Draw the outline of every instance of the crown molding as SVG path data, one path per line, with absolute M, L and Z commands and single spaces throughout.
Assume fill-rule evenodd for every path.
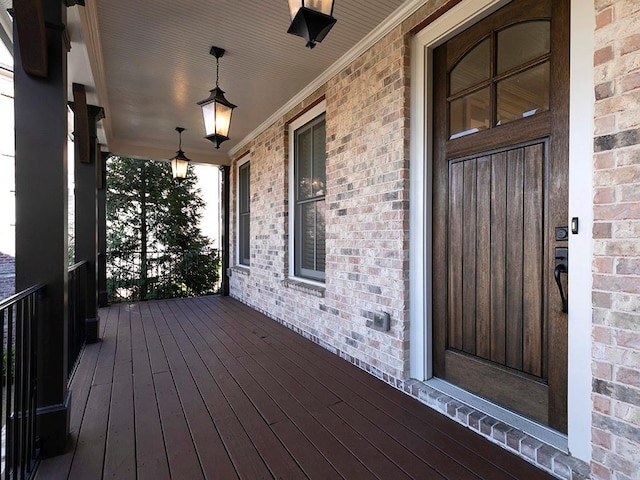
M 105 116 L 101 123 L 105 134 L 107 146 L 112 138 L 112 127 L 110 115 L 110 109 L 104 63 L 103 53 L 97 14 L 97 2 L 86 2 L 85 6 L 78 9 L 80 20 L 82 27 L 82 33 L 93 77 L 95 91 L 98 98 L 98 102 L 103 108 L 105 112 Z
M 233 156 L 247 147 L 249 143 L 273 124 L 288 113 L 293 108 L 336 75 L 357 58 L 364 53 L 426 3 L 430 0 L 408 0 L 399 7 L 379 25 L 302 90 L 281 107 L 250 133 L 229 150 L 229 155 Z

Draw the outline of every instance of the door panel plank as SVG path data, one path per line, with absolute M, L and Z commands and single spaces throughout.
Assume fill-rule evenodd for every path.
M 445 353 L 448 380 L 461 387 L 516 411 L 526 411 L 528 416 L 542 423 L 548 423 L 548 387 L 544 384 L 533 381 L 514 373 L 505 368 L 498 368 L 474 357 L 450 350 Z M 523 391 L 528 393 L 522 396 Z
M 507 254 L 506 261 L 506 365 L 512 368 L 522 369 L 522 333 L 523 261 L 523 148 L 511 149 L 507 154 L 507 209 L 506 250 Z
M 476 355 L 486 359 L 491 359 L 491 250 L 491 237 L 490 233 L 491 215 L 491 162 L 490 157 L 485 156 L 477 159 L 476 166 L 476 179 L 477 183 L 476 192 L 476 243 L 477 247 L 476 262 Z
M 505 364 L 505 277 L 506 211 L 506 180 L 507 166 L 505 153 L 492 154 L 491 203 L 491 360 L 500 364 Z
M 539 377 L 543 377 L 542 360 L 543 353 L 542 348 L 542 295 L 543 287 L 542 283 L 543 241 L 543 166 L 546 161 L 543 144 L 537 144 L 525 148 L 524 169 L 524 248 L 523 269 L 527 275 L 523 296 L 524 305 L 523 314 L 523 370 L 528 373 Z
M 461 350 L 463 346 L 462 331 L 462 300 L 461 296 L 463 279 L 462 274 L 462 238 L 464 205 L 463 201 L 464 193 L 464 166 L 462 162 L 450 164 L 449 229 L 449 290 L 448 294 L 449 308 L 449 346 Z
M 476 182 L 476 159 L 464 161 L 463 200 L 462 240 L 463 244 L 462 267 L 462 276 L 463 288 L 462 292 L 463 340 L 463 350 L 468 353 L 476 354 L 476 329 L 475 325 L 476 297 L 476 211 Z

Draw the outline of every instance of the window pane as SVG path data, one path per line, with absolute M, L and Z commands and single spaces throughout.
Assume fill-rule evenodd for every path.
M 549 109 L 549 75 L 550 67 L 548 62 L 499 82 L 497 88 L 497 125 L 533 115 Z
M 325 272 L 325 240 L 326 202 L 322 200 L 317 202 L 316 203 L 316 270 L 320 272 Z
M 249 266 L 250 262 L 250 173 L 250 163 L 248 162 L 239 167 L 238 196 L 239 208 L 238 231 L 238 258 L 240 264 Z
M 249 184 L 250 172 L 249 168 L 249 163 L 246 163 L 239 168 L 239 210 L 241 213 L 250 211 L 249 210 L 250 188 Z
M 315 270 L 315 264 L 316 224 L 316 201 L 300 205 L 301 209 L 300 221 L 301 227 L 301 236 L 300 261 L 301 268 L 311 270 Z
M 296 140 L 297 148 L 296 156 L 297 174 L 297 199 L 300 200 L 307 199 L 312 197 L 312 190 L 311 186 L 312 176 L 312 163 L 311 154 L 312 142 L 311 129 L 307 129 L 297 134 Z
M 450 139 L 454 139 L 460 137 L 485 129 L 489 128 L 490 122 L 490 91 L 488 87 L 450 102 Z
M 545 20 L 517 24 L 498 33 L 498 50 L 497 61 L 499 74 L 536 58 L 549 52 L 550 50 L 550 22 Z
M 300 267 L 304 270 L 309 270 L 323 272 L 325 268 L 325 200 L 319 200 L 300 205 L 300 219 L 301 231 L 300 254 Z
M 315 126 L 313 130 L 313 168 L 312 191 L 312 196 L 324 196 L 326 177 L 325 158 L 326 160 L 326 135 L 325 120 Z
M 250 215 L 247 213 L 240 216 L 239 233 L 239 239 L 240 237 L 239 246 L 240 250 L 239 255 L 240 263 L 244 265 L 250 265 Z
M 490 75 L 490 40 L 486 39 L 479 44 L 466 54 L 452 70 L 450 74 L 450 87 L 449 94 L 452 95 L 465 89 L 488 79 Z

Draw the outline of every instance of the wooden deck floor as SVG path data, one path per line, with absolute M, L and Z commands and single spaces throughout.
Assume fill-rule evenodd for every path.
M 36 479 L 217 479 L 308 478 L 331 479 L 477 479 L 500 480 L 553 478 L 273 321 L 230 298 L 204 297 L 113 306 L 101 311 L 103 341 L 87 347 L 72 384 L 71 436 L 67 454 L 41 462 Z

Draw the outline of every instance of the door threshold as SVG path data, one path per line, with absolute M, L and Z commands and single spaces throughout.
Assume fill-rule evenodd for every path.
M 566 435 L 516 413 L 494 404 L 483 398 L 473 394 L 441 379 L 436 378 L 432 378 L 421 383 L 466 405 L 471 408 L 483 413 L 503 423 L 559 450 L 568 454 L 568 440 Z

